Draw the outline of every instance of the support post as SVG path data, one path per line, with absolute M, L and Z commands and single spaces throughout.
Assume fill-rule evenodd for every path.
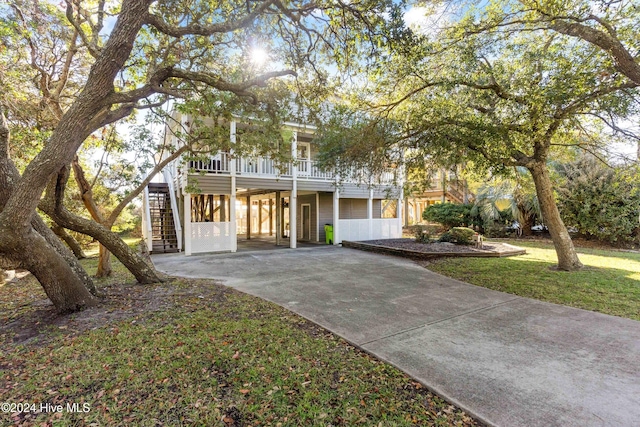
M 290 248 L 296 249 L 297 245 L 297 175 L 298 171 L 297 156 L 297 132 L 293 131 L 292 149 L 293 165 L 292 189 L 289 200 L 289 224 L 290 228 L 289 230 Z
M 236 122 L 231 120 L 230 127 L 230 141 L 232 147 L 230 151 L 230 161 L 231 189 L 229 212 L 230 220 L 230 235 L 232 239 L 232 248 L 231 252 L 237 252 L 237 234 L 236 211 L 236 163 L 233 154 L 233 147 L 236 142 Z
M 276 191 L 276 199 L 275 203 L 276 217 L 276 246 L 279 246 L 281 242 L 281 232 L 282 234 L 281 227 L 281 207 L 282 203 L 281 199 L 281 195 L 280 191 Z
M 405 226 L 409 226 L 409 203 L 408 198 L 405 198 L 404 201 L 404 224 Z
M 262 199 L 259 199 L 258 202 L 258 235 L 262 234 Z
M 373 189 L 369 189 L 369 196 L 367 202 L 367 208 L 368 228 L 368 239 L 371 240 L 374 238 L 373 235 Z
M 339 190 L 336 186 L 333 196 L 333 244 L 338 245 L 340 241 L 339 238 L 339 203 L 340 199 Z
M 225 195 L 221 195 L 219 196 L 220 216 L 220 222 L 226 222 L 226 201 Z
M 251 239 L 251 215 L 252 217 L 251 201 L 250 196 L 247 196 L 247 207 L 246 228 L 246 239 L 249 240 Z
M 320 220 L 319 207 L 320 201 L 319 192 L 316 192 L 315 196 L 316 198 L 316 241 L 320 243 Z
M 192 236 L 191 213 L 191 195 L 188 193 L 184 193 L 184 219 L 185 241 L 185 256 L 190 256 L 192 253 Z
M 273 234 L 273 199 L 269 198 L 269 236 L 272 236 Z
M 395 238 L 401 238 L 402 236 L 402 219 L 403 197 L 403 192 L 401 188 L 397 202 L 397 211 L 396 213 L 397 223 L 399 230 L 399 236 L 390 236 L 388 237 Z

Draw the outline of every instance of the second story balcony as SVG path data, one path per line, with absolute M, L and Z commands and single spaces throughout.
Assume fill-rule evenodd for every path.
M 318 162 L 310 159 L 300 158 L 294 162 L 280 163 L 271 158 L 258 156 L 244 157 L 233 157 L 227 152 L 220 152 L 206 160 L 190 160 L 187 165 L 189 171 L 194 173 L 209 174 L 230 175 L 234 169 L 237 176 L 248 176 L 261 177 L 269 179 L 293 179 L 294 163 L 297 167 L 296 176 L 297 180 L 307 180 L 336 181 L 335 173 L 321 169 Z M 373 179 L 373 184 L 393 184 L 395 175 L 394 170 L 390 170 Z M 356 176 L 363 176 L 354 172 L 344 177 L 340 181 L 357 183 Z

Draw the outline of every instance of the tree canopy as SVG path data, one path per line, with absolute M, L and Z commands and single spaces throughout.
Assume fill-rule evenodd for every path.
M 375 164 L 397 156 L 398 151 L 403 152 L 408 166 L 421 166 L 426 158 L 444 165 L 470 163 L 477 169 L 504 174 L 514 167 L 524 167 L 532 174 L 544 220 L 554 240 L 561 269 L 571 270 L 581 266 L 567 231 L 558 212 L 547 165 L 556 153 L 568 147 L 578 147 L 595 153 L 603 146 L 605 126 L 617 131 L 616 123 L 638 117 L 637 83 L 620 70 L 620 65 L 605 49 L 555 30 L 555 22 L 531 15 L 536 11 L 519 2 L 495 1 L 487 3 L 482 10 L 468 9 L 463 18 L 433 32 L 415 33 L 412 42 L 391 53 L 391 59 L 370 75 L 372 90 L 360 96 L 357 102 L 369 108 L 372 125 L 391 121 L 402 129 L 383 141 L 370 144 L 371 150 L 362 149 L 363 140 L 340 149 L 342 156 L 364 152 Z M 622 13 L 612 4 L 608 20 L 615 24 L 614 15 Z M 626 36 L 628 20 L 622 19 L 620 33 Z
M 276 118 L 277 99 L 267 99 L 273 79 L 286 77 L 302 96 L 326 85 L 328 63 L 345 70 L 363 65 L 381 43 L 394 36 L 392 29 L 397 23 L 397 2 L 370 0 L 346 3 L 266 0 L 253 2 L 226 1 L 222 2 L 129 0 L 118 2 L 68 0 L 61 4 L 13 0 L 1 8 L 0 35 L 2 39 L 2 85 L 19 96 L 14 103 L 10 96 L 3 97 L 2 109 L 10 119 L 3 123 L 0 147 L 0 256 L 5 264 L 18 265 L 31 271 L 43 286 L 49 297 L 60 311 L 73 310 L 93 303 L 94 299 L 87 290 L 89 283 L 79 276 L 34 226 L 36 208 L 40 206 L 58 221 L 90 231 L 111 250 L 123 244 L 103 225 L 70 215 L 63 203 L 69 167 L 82 144 L 96 131 L 127 118 L 136 110 L 148 110 L 162 106 L 169 98 L 190 100 L 201 108 L 213 99 L 264 110 L 269 117 Z M 26 155 L 20 173 L 8 155 L 13 145 L 10 132 L 18 128 L 24 130 L 24 143 L 33 147 L 32 155 Z M 158 280 L 151 267 L 133 258 L 129 266 L 140 281 Z M 270 60 L 262 65 L 253 60 L 256 50 L 262 50 Z M 30 112 L 22 111 L 20 102 L 33 108 Z M 29 103 L 35 97 L 41 103 Z

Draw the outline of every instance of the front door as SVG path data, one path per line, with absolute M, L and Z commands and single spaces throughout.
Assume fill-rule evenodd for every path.
M 310 241 L 310 204 L 302 204 L 302 240 Z

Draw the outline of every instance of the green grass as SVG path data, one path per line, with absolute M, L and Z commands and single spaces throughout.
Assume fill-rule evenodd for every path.
M 438 273 L 484 287 L 517 295 L 633 319 L 640 320 L 640 254 L 610 250 L 578 248 L 579 258 L 585 267 L 581 271 L 569 272 L 557 271 L 550 269 L 558 261 L 552 244 L 548 242 L 511 240 L 507 243 L 526 248 L 527 255 L 505 258 L 454 258 L 444 259 L 431 263 L 427 268 Z
M 99 244 L 96 242 L 88 244 L 88 246 L 83 248 L 86 256 L 90 259 L 98 256 L 99 250 Z M 137 249 L 137 247 L 141 240 L 139 237 L 122 237 L 122 239 L 127 245 L 133 249 Z M 97 258 L 96 261 L 97 263 Z
M 107 305 L 57 320 L 48 326 L 33 324 L 39 331 L 39 340 L 15 345 L 6 329 L 2 335 L 0 393 L 3 402 L 33 402 L 39 410 L 41 402 L 56 404 L 87 403 L 90 409 L 87 413 L 0 414 L 0 424 L 71 426 L 82 425 L 111 426 L 216 426 L 235 425 L 256 426 L 346 426 L 475 425 L 473 420 L 396 369 L 356 349 L 338 337 L 276 305 L 223 287 L 210 281 L 180 280 L 149 286 L 116 284 L 127 277 L 119 263 L 114 262 L 117 279 L 97 280 L 98 287 L 111 292 L 117 288 L 120 299 L 136 294 L 127 301 L 112 298 Z M 39 301 L 43 296 L 35 280 L 19 284 L 25 296 L 19 314 L 0 319 L 5 327 L 8 320 L 28 322 L 38 313 L 24 313 L 29 301 Z M 19 309 L 11 303 L 16 285 L 0 286 L 0 309 L 4 313 Z M 115 322 L 102 319 L 103 313 L 124 313 L 137 304 L 144 308 Z M 89 330 L 73 331 L 73 325 L 83 325 Z M 92 273 L 96 260 L 85 260 Z M 160 301 L 170 305 L 164 308 L 152 302 Z M 91 330 L 92 323 L 101 326 Z

